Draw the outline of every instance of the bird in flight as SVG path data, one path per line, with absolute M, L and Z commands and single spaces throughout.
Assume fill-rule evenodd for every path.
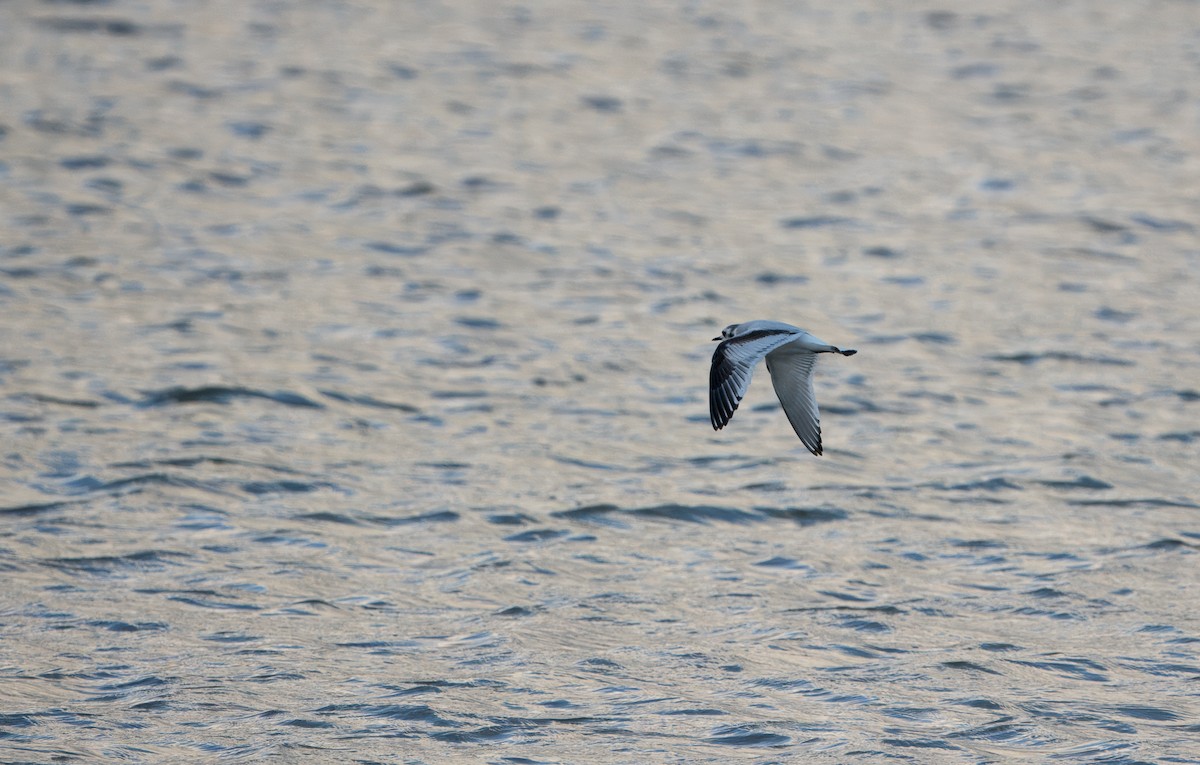
M 804 445 L 815 455 L 822 456 L 822 444 L 819 416 L 813 385 L 812 372 L 818 353 L 837 353 L 848 357 L 858 352 L 852 349 L 843 350 L 815 337 L 803 329 L 781 322 L 765 320 L 756 320 L 727 326 L 714 341 L 721 341 L 714 353 L 711 366 L 709 399 L 711 420 L 714 430 L 720 430 L 729 422 L 748 389 L 755 366 L 764 358 L 776 393 L 794 430 Z

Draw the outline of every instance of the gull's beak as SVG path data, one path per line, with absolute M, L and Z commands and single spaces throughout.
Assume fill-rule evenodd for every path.
M 718 341 L 722 339 L 723 338 L 719 336 L 717 337 L 712 338 L 713 341 Z

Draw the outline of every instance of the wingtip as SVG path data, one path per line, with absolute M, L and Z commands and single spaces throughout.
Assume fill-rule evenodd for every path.
M 823 455 L 823 440 L 819 420 L 816 426 L 816 432 L 815 445 L 811 445 L 803 440 L 804 444 L 813 455 L 819 457 Z

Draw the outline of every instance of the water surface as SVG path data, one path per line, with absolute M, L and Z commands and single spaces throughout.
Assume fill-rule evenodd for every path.
M 1200 763 L 1196 552 L 1200 546 L 1200 346 L 1195 7 L 1187 3 L 991 3 L 907 11 L 882 3 L 820 4 L 278 3 L 115 0 L 0 4 L 0 567 L 0 759 L 15 762 L 289 761 L 443 763 L 848 762 Z M 710 339 L 728 323 L 756 318 L 786 320 L 860 354 L 821 361 L 817 379 L 826 457 L 809 456 L 780 412 L 763 370 L 729 428 L 714 434 L 706 410 Z

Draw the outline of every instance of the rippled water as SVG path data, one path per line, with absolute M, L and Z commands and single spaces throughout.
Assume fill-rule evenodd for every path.
M 1198 14 L 1194 3 L 965 3 L 908 11 L 883 3 L 319 3 L 33 0 L 0 4 L 0 481 L 0 758 L 7 762 L 232 761 L 575 763 L 709 762 L 1200 763 L 1200 477 Z M 762 372 L 730 428 L 713 433 L 706 408 L 710 338 L 728 323 L 760 317 L 788 321 L 861 353 L 818 366 L 826 457 L 812 458 L 794 436 Z

